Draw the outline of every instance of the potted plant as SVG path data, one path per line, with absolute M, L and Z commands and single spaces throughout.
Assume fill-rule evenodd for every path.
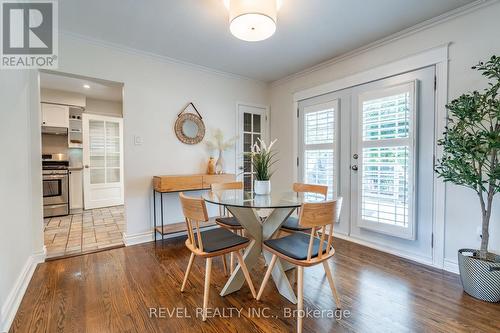
M 489 87 L 482 92 L 475 91 L 471 93 L 464 94 L 452 101 L 446 106 L 449 111 L 448 125 L 444 134 L 444 138 L 437 142 L 443 147 L 443 157 L 438 162 L 436 171 L 445 181 L 470 188 L 477 193 L 482 214 L 481 246 L 479 250 L 471 249 L 462 249 L 458 251 L 459 266 L 461 279 L 465 292 L 475 297 L 486 301 L 495 302 L 500 302 L 500 256 L 488 252 L 489 228 L 494 197 L 500 190 L 500 101 L 498 93 L 500 86 L 500 58 L 493 55 L 489 61 L 480 63 L 472 68 L 477 70 L 490 81 Z
M 271 170 L 272 165 L 278 161 L 275 158 L 277 153 L 272 151 L 272 147 L 277 140 L 272 141 L 268 147 L 265 142 L 258 137 L 258 141 L 253 145 L 249 154 L 255 175 L 254 186 L 254 190 L 255 194 L 260 195 L 266 195 L 270 194 L 271 190 L 271 184 L 270 179 L 273 173 Z

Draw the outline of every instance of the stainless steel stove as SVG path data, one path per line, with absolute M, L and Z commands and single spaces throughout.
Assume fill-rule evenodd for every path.
M 69 213 L 69 162 L 64 154 L 43 154 L 42 159 L 43 196 L 44 212 L 44 217 L 48 217 L 68 215 Z

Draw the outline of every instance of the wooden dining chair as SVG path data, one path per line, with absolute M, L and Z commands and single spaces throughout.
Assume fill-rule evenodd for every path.
M 179 194 L 187 228 L 188 238 L 185 243 L 186 247 L 191 251 L 191 254 L 180 291 L 184 291 L 189 275 L 195 256 L 198 256 L 206 259 L 206 266 L 204 290 L 202 320 L 206 321 L 209 292 L 212 258 L 219 256 L 223 256 L 229 253 L 235 253 L 254 299 L 256 294 L 248 269 L 239 250 L 246 248 L 251 243 L 249 239 L 238 235 L 224 228 L 218 228 L 202 231 L 200 231 L 200 225 L 209 220 L 205 202 L 202 198 L 192 198 L 181 193 Z
M 231 231 L 244 237 L 244 228 L 235 217 L 230 215 L 227 210 L 226 206 L 219 205 L 219 215 L 221 215 L 214 220 L 218 225 Z M 241 190 L 244 188 L 243 182 L 229 182 L 225 183 L 213 183 L 211 186 L 212 191 L 237 190 Z M 232 274 L 234 270 L 234 253 L 230 253 L 230 273 Z M 226 258 L 227 257 L 223 256 L 224 269 L 226 273 Z
M 297 290 L 297 299 L 298 297 L 297 310 L 298 315 L 297 322 L 297 332 L 301 333 L 302 329 L 303 319 L 301 315 L 303 308 L 303 274 L 304 268 L 322 263 L 333 295 L 336 303 L 337 309 L 341 309 L 341 304 L 327 260 L 331 258 L 335 252 L 333 245 L 333 235 L 334 223 L 339 219 L 342 203 L 342 198 L 340 197 L 333 201 L 327 201 L 315 203 L 304 203 L 301 208 L 298 222 L 299 226 L 310 230 L 310 235 L 300 232 L 296 232 L 286 237 L 266 240 L 263 245 L 264 249 L 272 253 L 272 258 L 257 296 L 257 300 L 260 300 L 264 289 L 268 281 L 278 257 L 297 266 L 298 273 Z M 316 228 L 321 228 L 321 237 L 317 237 Z
M 326 200 L 328 191 L 328 186 L 313 184 L 293 183 L 293 191 L 299 193 L 312 193 L 317 194 L 321 196 Z M 311 228 L 306 228 L 299 225 L 298 221 L 298 217 L 294 216 L 289 216 L 283 224 L 279 230 L 289 233 L 298 232 L 309 232 Z M 298 213 L 300 214 L 300 210 Z

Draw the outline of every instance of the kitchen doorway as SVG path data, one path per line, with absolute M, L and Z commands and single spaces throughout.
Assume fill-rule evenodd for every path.
M 123 171 L 123 84 L 104 80 L 50 71 L 40 71 L 39 76 L 40 87 L 41 133 L 41 150 L 44 214 L 44 241 L 48 260 L 100 251 L 123 246 L 123 234 L 125 230 Z

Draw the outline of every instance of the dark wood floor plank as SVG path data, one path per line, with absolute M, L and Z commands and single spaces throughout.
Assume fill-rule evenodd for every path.
M 241 332 L 295 332 L 296 319 L 285 317 L 284 308 L 294 310 L 295 306 L 279 295 L 273 283 L 269 283 L 259 303 L 253 299 L 249 289 L 246 285 L 238 292 L 222 298 L 219 294 L 227 279 L 224 275 L 220 258 L 214 259 L 209 300 L 209 308 L 236 314 L 235 309 L 241 310 L 241 315 L 228 318 L 209 318 L 206 323 L 196 316 L 196 309 L 202 305 L 205 261 L 199 258 L 195 260 L 185 292 L 180 294 L 180 288 L 190 253 L 185 247 L 183 238 L 163 242 L 145 244 L 48 262 L 38 266 L 11 328 L 11 332 L 204 332 L 208 333 Z M 479 301 L 463 293 L 458 276 L 417 264 L 349 242 L 336 240 L 337 253 L 330 264 L 344 309 L 350 311 L 350 316 L 339 320 L 325 317 L 304 319 L 304 332 L 500 332 L 500 305 Z M 322 265 L 305 269 L 304 282 L 305 308 L 318 311 L 335 310 L 335 304 Z M 180 313 L 191 317 L 151 318 L 149 308 L 179 309 Z M 262 261 L 250 272 L 255 286 L 259 287 L 265 271 Z M 251 315 L 247 309 L 258 311 Z M 293 281 L 293 270 L 288 275 Z M 256 316 L 259 312 L 267 316 Z

